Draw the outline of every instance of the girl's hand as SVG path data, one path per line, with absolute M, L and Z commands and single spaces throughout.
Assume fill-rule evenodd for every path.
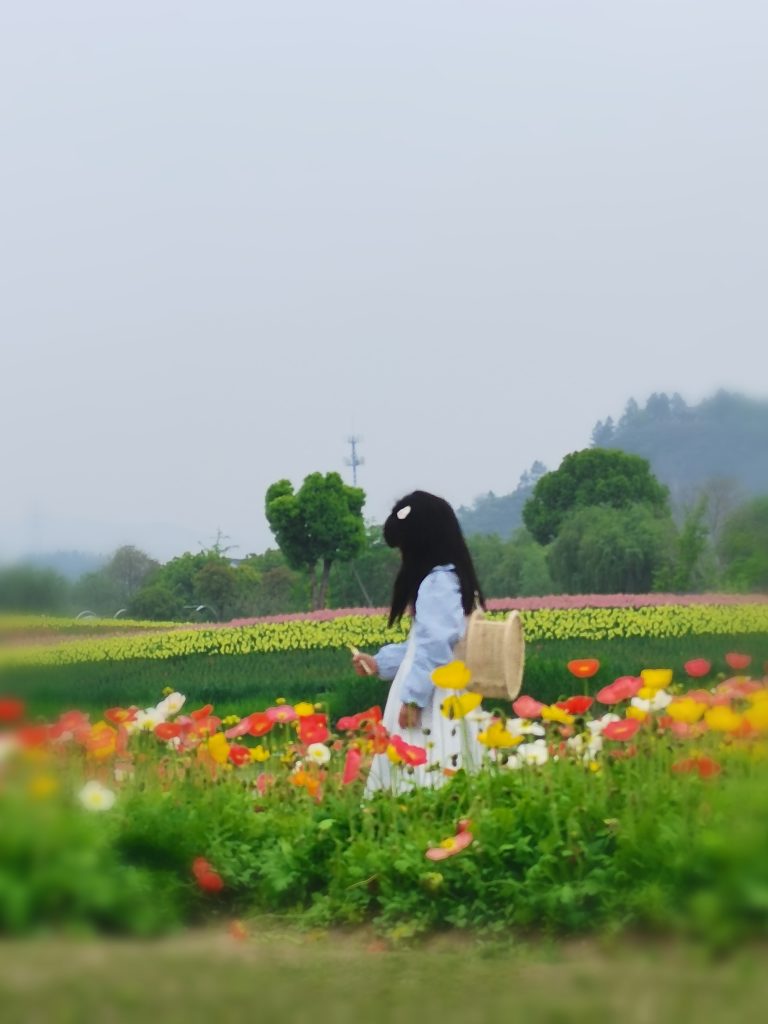
M 402 704 L 399 714 L 398 722 L 400 729 L 419 728 L 421 721 L 421 708 L 412 704 Z
M 352 657 L 352 662 L 353 668 L 357 675 L 362 676 L 371 676 L 378 675 L 378 666 L 375 657 L 370 655 L 356 650 Z

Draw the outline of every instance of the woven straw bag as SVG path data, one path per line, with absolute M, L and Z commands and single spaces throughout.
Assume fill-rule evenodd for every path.
M 519 694 L 522 684 L 525 648 L 522 624 L 519 612 L 512 610 L 504 620 L 487 620 L 482 611 L 477 609 L 469 616 L 465 635 L 454 648 L 455 659 L 465 662 L 472 674 L 472 681 L 467 689 L 481 694 L 485 697 L 513 700 Z

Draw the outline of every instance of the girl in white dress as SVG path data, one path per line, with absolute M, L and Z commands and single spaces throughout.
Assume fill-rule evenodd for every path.
M 394 585 L 389 621 L 392 626 L 410 609 L 413 619 L 407 642 L 383 646 L 375 655 L 356 653 L 352 665 L 359 676 L 377 674 L 384 680 L 392 680 L 382 722 L 390 734 L 427 751 L 427 763 L 413 768 L 394 767 L 386 753 L 374 756 L 366 787 L 366 795 L 380 789 L 402 791 L 417 786 L 440 785 L 447 775 L 461 767 L 470 768 L 480 763 L 482 749 L 477 740 L 477 725 L 464 719 L 455 722 L 441 714 L 441 704 L 448 694 L 431 683 L 432 670 L 453 660 L 453 649 L 466 631 L 466 618 L 483 600 L 472 560 L 455 514 L 448 501 L 423 491 L 414 491 L 396 503 L 384 525 L 384 538 L 388 545 L 400 549 L 402 564 Z

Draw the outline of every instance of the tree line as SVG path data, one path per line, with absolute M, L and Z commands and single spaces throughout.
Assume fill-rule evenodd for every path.
M 531 596 L 564 593 L 642 593 L 656 590 L 686 593 L 719 589 L 768 592 L 768 495 L 737 502 L 729 500 L 727 484 L 700 491 L 673 518 L 668 488 L 655 477 L 647 459 L 615 449 L 590 448 L 567 455 L 556 471 L 539 473 L 525 484 L 529 493 L 522 509 L 523 525 L 506 538 L 493 533 L 468 534 L 468 543 L 487 597 Z M 325 607 L 387 606 L 400 556 L 384 543 L 380 526 L 363 521 L 364 491 L 345 484 L 337 473 L 313 473 L 296 489 L 285 479 L 268 488 L 264 509 L 278 547 L 235 560 L 221 538 L 197 553 L 186 552 L 161 564 L 133 546 L 120 547 L 104 566 L 71 583 L 53 570 L 23 564 L 0 570 L 0 611 L 77 614 L 85 610 L 106 618 L 119 614 L 140 619 L 176 621 L 225 621 Z

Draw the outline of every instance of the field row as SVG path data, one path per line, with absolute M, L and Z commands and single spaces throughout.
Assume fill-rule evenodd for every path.
M 354 615 L 327 621 L 295 621 L 264 624 L 248 627 L 177 629 L 164 632 L 83 640 L 5 651 L 3 660 L 42 665 L 81 664 L 92 662 L 120 662 L 136 659 L 167 660 L 197 655 L 245 655 L 289 651 L 313 651 L 344 648 L 349 644 L 369 649 L 404 639 L 409 624 L 405 619 L 400 627 L 389 628 L 384 615 Z M 675 638 L 768 633 L 768 604 L 734 605 L 649 606 L 638 608 L 543 609 L 521 612 L 526 639 L 529 644 L 551 641 L 594 641 L 625 638 Z

